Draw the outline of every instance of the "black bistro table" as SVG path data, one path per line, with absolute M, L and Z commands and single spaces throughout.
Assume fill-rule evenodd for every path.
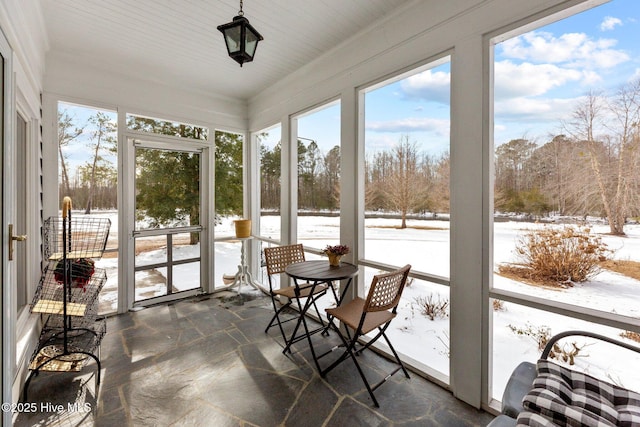
M 308 282 L 314 287 L 320 284 L 328 284 L 332 291 L 336 300 L 336 304 L 340 305 L 350 286 L 354 278 L 358 273 L 358 267 L 352 263 L 341 262 L 339 266 L 330 266 L 328 260 L 312 260 L 288 265 L 284 270 L 294 281 L 295 286 L 299 287 L 299 282 Z M 321 331 L 327 331 L 328 327 L 321 327 L 310 332 L 305 317 L 307 311 L 313 303 L 312 298 L 307 298 L 297 323 L 294 329 L 292 336 L 283 352 L 288 351 L 296 336 L 297 331 L 302 323 L 304 329 L 304 333 L 307 338 L 312 355 L 319 372 L 321 370 L 316 356 L 311 337 L 315 333 Z M 333 281 L 348 280 L 341 293 L 336 294 Z

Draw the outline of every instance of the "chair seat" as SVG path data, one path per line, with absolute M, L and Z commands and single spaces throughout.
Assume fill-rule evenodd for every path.
M 326 309 L 327 314 L 335 317 L 353 329 L 357 329 L 362 315 L 365 302 L 365 300 L 361 298 L 356 298 L 346 304 L 333 308 Z M 362 330 L 363 334 L 366 334 L 381 325 L 386 323 L 395 317 L 394 313 L 384 310 L 386 311 L 370 312 L 367 313 Z
M 296 294 L 296 286 L 290 286 L 283 288 L 274 290 L 273 292 L 274 294 L 284 296 L 290 299 L 299 298 L 306 298 L 310 295 L 312 290 L 314 295 L 325 291 L 329 288 L 327 284 L 319 284 L 314 287 L 309 283 L 301 284 L 300 287 L 299 295 Z

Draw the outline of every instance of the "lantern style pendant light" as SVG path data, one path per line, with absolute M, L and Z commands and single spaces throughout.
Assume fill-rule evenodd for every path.
M 240 0 L 240 9 L 237 16 L 234 17 L 232 22 L 218 26 L 217 29 L 223 33 L 228 53 L 230 57 L 239 63 L 241 67 L 246 62 L 251 62 L 254 57 L 258 42 L 264 39 L 250 24 L 248 19 L 244 17 L 243 6 L 243 1 Z

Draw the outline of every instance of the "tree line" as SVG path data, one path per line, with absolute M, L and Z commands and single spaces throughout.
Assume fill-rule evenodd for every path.
M 407 216 L 416 213 L 449 212 L 449 154 L 445 153 L 439 156 L 428 155 L 421 151 L 417 141 L 410 141 L 409 135 L 402 135 L 399 141 L 392 149 L 371 154 L 365 160 L 365 207 L 366 211 L 386 212 L 399 214 L 401 218 L 401 227 L 405 229 Z M 337 144 L 326 153 L 321 152 L 316 142 L 312 140 L 306 144 L 298 139 L 298 210 L 316 211 L 338 211 L 340 202 L 340 148 Z M 261 209 L 269 211 L 280 211 L 280 189 L 281 145 L 278 143 L 271 149 L 261 144 Z
M 607 219 L 611 234 L 624 235 L 624 225 L 629 218 L 640 216 L 640 110 L 640 78 L 609 94 L 602 92 L 590 92 L 576 106 L 569 119 L 562 123 L 563 133 L 552 137 L 546 143 L 539 145 L 525 138 L 512 140 L 498 147 L 495 152 L 495 209 L 504 212 L 519 212 L 534 215 L 545 215 L 550 213 L 573 216 L 598 216 Z
M 551 213 L 574 216 L 600 216 L 607 219 L 611 233 L 620 235 L 627 220 L 640 215 L 640 86 L 640 78 L 611 94 L 590 92 L 575 108 L 570 118 L 562 123 L 563 133 L 552 136 L 544 145 L 525 138 L 515 139 L 495 148 L 495 211 L 543 216 Z M 408 214 L 449 213 L 450 161 L 449 152 L 436 155 L 424 153 L 418 141 L 411 141 L 409 135 L 402 135 L 394 147 L 366 155 L 364 175 L 366 211 L 399 214 L 404 228 Z M 58 135 L 61 164 L 60 196 L 69 195 L 89 214 L 92 208 L 111 209 L 116 207 L 116 164 L 105 155 L 117 153 L 116 125 L 99 111 L 88 119 L 92 130 L 85 136 L 86 160 L 72 175 L 68 169 L 64 149 L 86 131 L 63 109 L 58 116 Z M 199 221 L 199 168 L 193 155 L 157 150 L 141 150 L 136 160 L 137 210 L 159 224 L 187 218 L 192 225 Z M 340 146 L 336 145 L 324 154 L 315 141 L 298 141 L 298 210 L 338 212 L 340 202 Z M 243 193 L 242 136 L 216 130 L 215 201 L 217 215 L 242 215 Z M 278 142 L 272 149 L 260 143 L 261 210 L 278 212 L 280 208 L 281 180 L 281 146 Z M 198 139 L 207 138 L 202 128 L 132 116 L 127 119 L 127 126 L 131 129 Z M 173 185 L 172 190 L 159 185 L 161 181 Z

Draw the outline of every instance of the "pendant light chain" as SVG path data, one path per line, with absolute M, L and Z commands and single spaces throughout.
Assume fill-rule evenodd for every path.
M 243 16 L 244 15 L 243 8 L 243 0 L 240 0 L 240 9 L 238 13 L 239 16 Z

